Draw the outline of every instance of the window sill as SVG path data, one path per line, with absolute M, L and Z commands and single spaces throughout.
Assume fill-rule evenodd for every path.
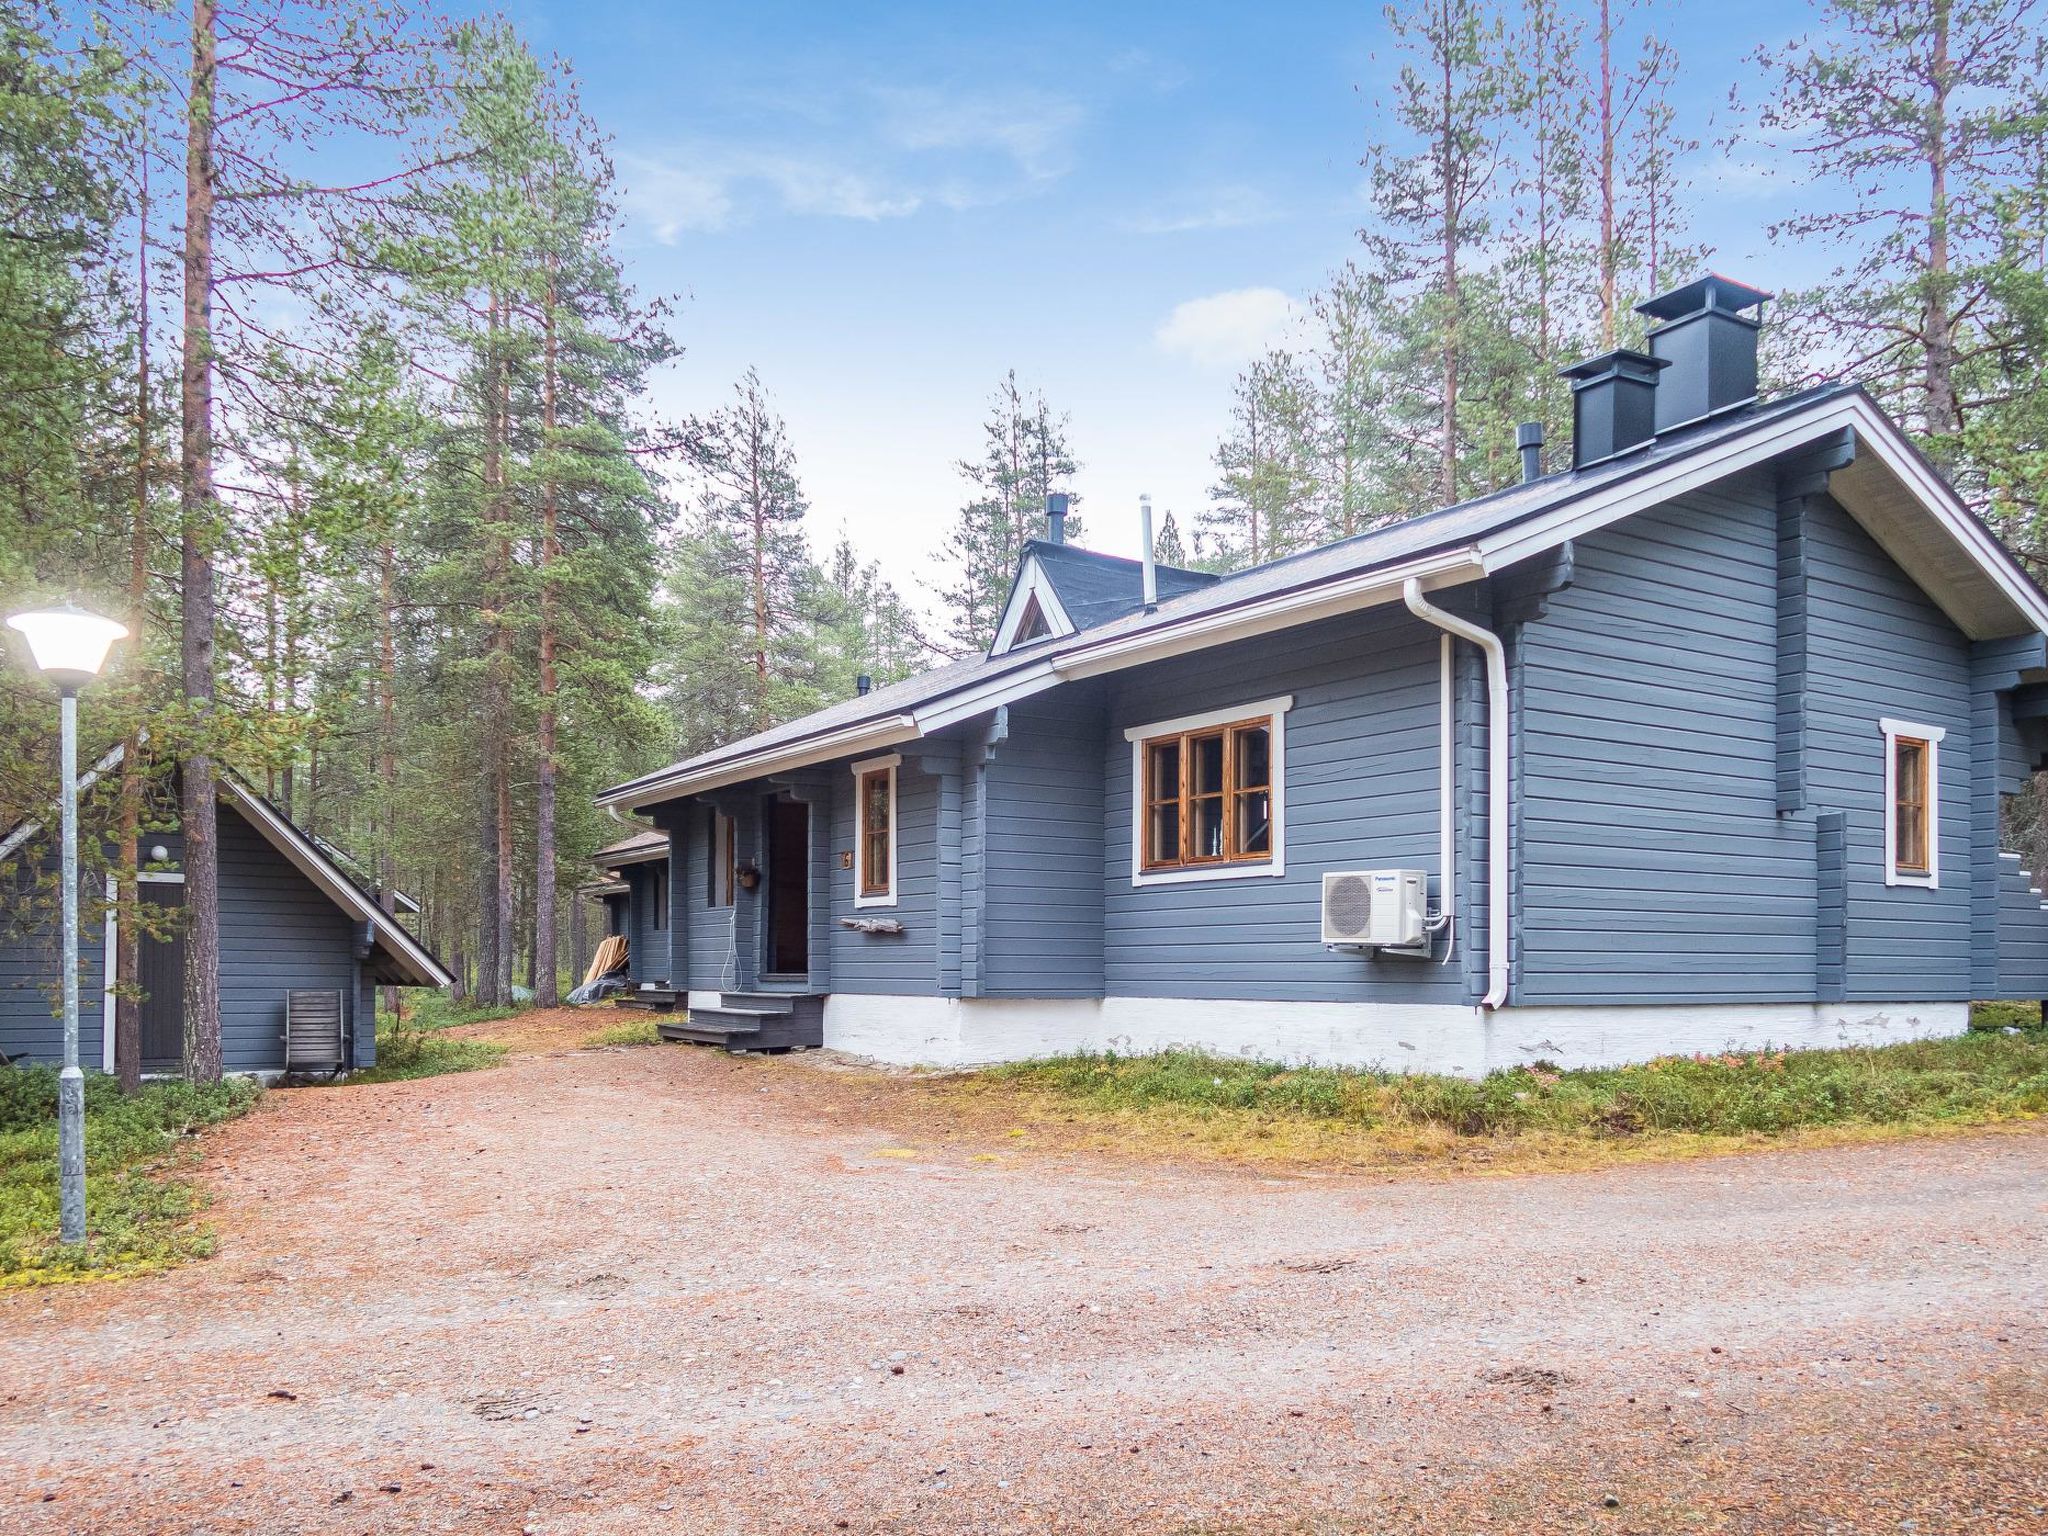
M 892 908 L 898 904 L 898 897 L 893 893 L 885 895 L 862 896 L 856 895 L 853 900 L 853 905 L 857 909 Z
M 1888 871 L 1885 878 L 1887 888 L 1900 887 L 1934 889 L 1939 889 L 1939 877 L 1936 873 L 1918 874 Z
M 1231 865 L 1212 867 L 1133 872 L 1131 884 L 1135 887 L 1215 882 L 1250 878 L 1277 877 L 1284 875 L 1284 862 L 1277 860 L 1269 863 Z

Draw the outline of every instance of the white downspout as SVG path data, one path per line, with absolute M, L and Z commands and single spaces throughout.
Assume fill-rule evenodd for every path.
M 1479 646 L 1486 657 L 1488 692 L 1488 953 L 1489 987 L 1479 1006 L 1497 1009 L 1506 1001 L 1509 977 L 1508 920 L 1508 836 L 1509 826 L 1508 697 L 1504 646 L 1497 635 L 1426 601 L 1418 578 L 1409 578 L 1403 585 L 1404 602 L 1411 613 L 1440 629 Z
M 1455 760 L 1454 637 L 1447 631 L 1440 636 L 1439 787 L 1439 904 L 1437 923 L 1447 934 L 1444 964 L 1450 960 L 1458 938 L 1455 920 L 1456 864 L 1454 797 L 1455 793 Z

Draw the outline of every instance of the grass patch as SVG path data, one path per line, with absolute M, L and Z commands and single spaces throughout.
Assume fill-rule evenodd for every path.
M 610 1025 L 590 1035 L 583 1043 L 588 1046 L 650 1046 L 662 1043 L 657 1024 L 652 1018 L 643 1018 Z
M 1672 1057 L 1615 1069 L 1562 1071 L 1538 1064 L 1473 1079 L 1284 1065 L 1183 1051 L 1069 1056 L 992 1068 L 957 1085 L 954 1092 L 1029 1121 L 1080 1130 L 1094 1145 L 1157 1151 L 1161 1145 L 1192 1144 L 1232 1160 L 1365 1165 L 1474 1162 L 1553 1167 L 1730 1147 L 1774 1139 L 1854 1140 L 1904 1132 L 1990 1125 L 2048 1114 L 2048 1031 L 1993 1028 L 1956 1037 L 1871 1048 Z
M 400 991 L 400 1012 L 396 1015 L 380 1012 L 376 1018 L 380 1039 L 387 1028 L 431 1032 L 508 1018 L 528 1010 L 529 1004 L 482 1005 L 452 1000 L 446 992 L 423 989 L 405 989 Z
M 2040 1027 L 2042 1022 L 2040 1002 L 1997 1001 L 1974 1003 L 1971 1008 L 1970 1029 L 1980 1031 L 2002 1031 L 2010 1029 L 2035 1029 Z
M 350 1074 L 351 1085 L 410 1080 L 495 1066 L 507 1054 L 504 1045 L 478 1039 L 451 1038 L 445 1033 L 453 1024 L 427 1025 L 408 1020 L 402 1024 L 380 1015 L 377 1033 L 377 1064 L 372 1068 Z
M 191 1181 L 165 1176 L 161 1166 L 193 1132 L 244 1113 L 260 1098 L 261 1088 L 244 1078 L 204 1087 L 177 1080 L 148 1083 L 134 1097 L 123 1097 L 114 1078 L 92 1073 L 86 1078 L 87 1245 L 68 1249 L 58 1243 L 59 1203 L 56 1158 L 57 1073 L 52 1067 L 0 1068 L 0 1286 L 31 1285 L 149 1271 L 212 1253 L 213 1234 L 193 1219 L 205 1201 Z

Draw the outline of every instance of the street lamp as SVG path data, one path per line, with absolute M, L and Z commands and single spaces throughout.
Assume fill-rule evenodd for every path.
M 60 1237 L 65 1244 L 82 1244 L 86 1237 L 83 1076 L 79 1061 L 79 929 L 78 890 L 76 691 L 98 674 L 114 641 L 127 635 L 125 626 L 67 602 L 57 607 L 11 615 L 6 623 L 24 636 L 36 666 L 59 687 L 61 698 L 60 818 L 62 831 L 62 900 L 64 1051 L 59 1087 Z

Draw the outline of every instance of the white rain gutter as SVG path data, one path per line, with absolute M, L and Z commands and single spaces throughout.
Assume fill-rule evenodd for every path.
M 1479 1006 L 1492 1010 L 1506 1002 L 1509 977 L 1508 918 L 1508 841 L 1509 821 L 1508 698 L 1504 647 L 1498 635 L 1426 601 L 1420 580 L 1412 577 L 1403 584 L 1403 599 L 1410 612 L 1436 627 L 1479 646 L 1486 658 L 1488 690 L 1488 989 Z

